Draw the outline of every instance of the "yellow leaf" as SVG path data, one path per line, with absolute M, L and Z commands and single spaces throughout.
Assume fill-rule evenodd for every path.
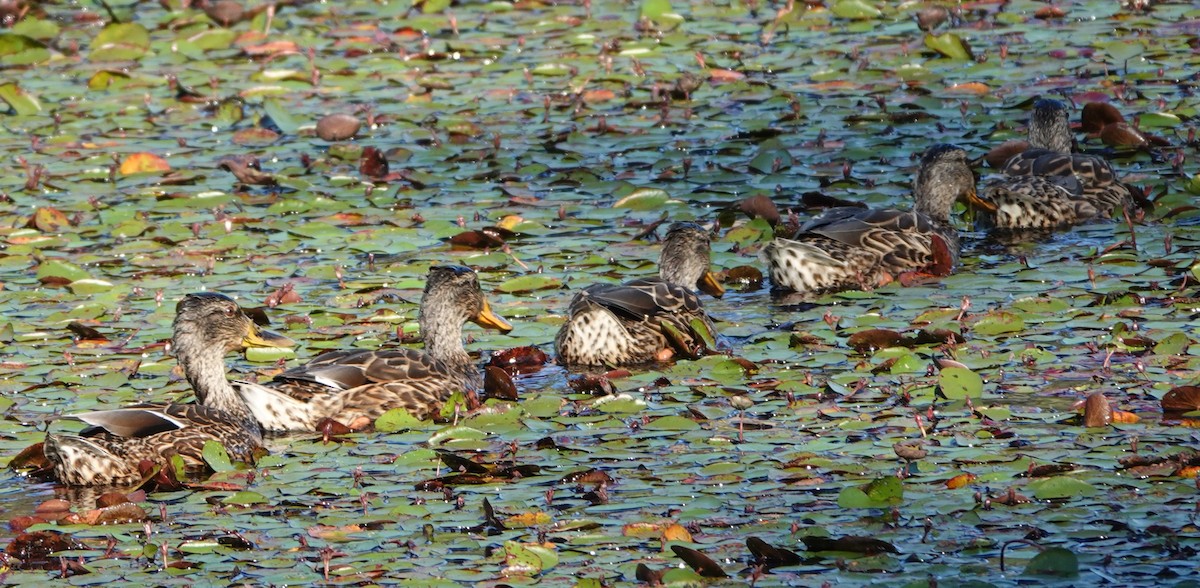
M 122 162 L 119 169 L 120 175 L 129 175 L 138 173 L 159 172 L 165 172 L 171 170 L 170 166 L 166 160 L 156 155 L 142 152 L 129 155 Z
M 978 477 L 974 474 L 968 473 L 962 473 L 946 481 L 945 484 L 948 489 L 957 489 L 967 485 L 974 481 Z
M 1128 424 L 1136 423 L 1140 421 L 1140 417 L 1134 413 L 1121 410 L 1114 410 L 1112 415 L 1113 423 Z
M 551 518 L 549 514 L 539 511 L 521 513 L 507 518 L 504 521 L 505 526 L 509 528 L 514 528 L 531 527 L 541 525 L 546 525 L 551 522 Z
M 660 535 L 662 531 L 662 525 L 651 523 L 640 523 L 631 523 L 627 524 L 622 527 L 622 535 L 628 537 L 651 537 Z
M 691 542 L 693 541 L 692 537 L 685 527 L 677 523 L 672 523 L 664 528 L 662 531 L 662 537 L 664 541 L 676 541 Z
M 516 215 L 509 215 L 502 218 L 497 224 L 498 227 L 511 231 L 519 224 L 524 221 L 523 217 Z

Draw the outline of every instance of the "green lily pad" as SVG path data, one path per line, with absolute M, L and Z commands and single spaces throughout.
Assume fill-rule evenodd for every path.
M 956 367 L 949 367 L 941 370 L 939 377 L 939 384 L 942 394 L 949 399 L 977 398 L 982 396 L 983 388 L 983 380 L 979 375 L 969 369 Z

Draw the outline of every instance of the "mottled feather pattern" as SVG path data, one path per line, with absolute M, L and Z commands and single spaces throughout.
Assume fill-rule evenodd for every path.
M 203 456 L 203 445 L 210 440 L 220 441 L 233 460 L 253 463 L 257 453 L 264 446 L 259 431 L 228 421 L 228 414 L 201 405 L 187 404 L 146 405 L 99 412 L 85 422 L 96 423 L 107 417 L 114 422 L 105 426 L 91 426 L 78 436 L 62 435 L 48 435 L 44 449 L 48 458 L 55 466 L 55 476 L 60 482 L 70 485 L 123 485 L 139 482 L 142 476 L 137 464 L 142 460 L 160 463 L 162 459 L 175 455 L 182 457 L 189 471 L 203 470 L 206 466 Z M 165 416 L 156 425 L 135 431 L 124 427 L 118 422 L 124 417 L 131 417 L 144 424 L 139 412 L 158 412 Z M 168 429 L 168 423 L 184 423 Z M 110 433 L 108 429 L 114 429 L 121 434 Z
M 998 209 L 994 213 L 980 213 L 981 224 L 987 228 L 1010 229 L 1051 229 L 1073 225 L 1095 217 L 1100 213 L 1090 202 L 1081 199 L 1072 191 L 1049 178 L 1040 176 L 1025 176 L 1021 177 L 1003 178 L 990 182 L 981 193 L 983 199 L 991 203 Z
M 334 352 L 320 356 L 310 364 L 283 372 L 267 385 L 244 386 L 241 390 L 263 427 L 268 431 L 313 430 L 323 418 L 334 418 L 349 423 L 359 417 L 375 419 L 392 408 L 404 408 L 418 418 L 432 418 L 437 415 L 443 402 L 455 391 L 478 390 L 482 385 L 482 377 L 471 363 L 454 366 L 415 349 L 392 349 L 378 351 Z M 343 362 L 336 367 L 343 377 L 339 380 L 320 383 L 309 371 L 310 366 L 319 372 L 336 361 Z
M 301 366 L 287 370 L 266 384 L 241 384 L 239 390 L 250 410 L 267 431 L 314 430 L 320 421 L 327 418 L 349 424 L 362 419 L 374 420 L 390 409 L 403 408 L 417 418 L 432 419 L 439 417 L 443 403 L 456 391 L 479 390 L 482 386 L 482 376 L 463 346 L 462 327 L 469 321 L 506 331 L 512 326 L 490 312 L 474 271 L 462 266 L 436 266 L 430 269 L 418 316 L 426 349 L 349 350 L 328 352 Z
M 647 278 L 631 281 L 621 285 L 594 285 L 577 294 L 570 304 L 567 323 L 558 333 L 555 344 L 561 361 L 573 365 L 630 365 L 656 361 L 661 350 L 674 347 L 664 330 L 668 325 L 683 336 L 685 346 L 694 349 L 702 346 L 703 338 L 691 323 L 695 319 L 703 322 L 712 334 L 717 331 L 703 310 L 698 296 L 686 288 L 668 283 L 660 278 Z
M 1109 162 L 1098 156 L 1074 152 L 1067 105 L 1057 100 L 1041 99 L 1035 102 L 1029 125 L 1029 149 L 1010 158 L 1002 168 L 1003 176 L 989 182 L 981 198 L 1000 209 L 993 213 L 981 211 L 985 226 L 1003 230 L 1048 229 L 1070 226 L 1099 217 L 1108 219 L 1124 210 L 1132 211 L 1141 206 L 1132 188 L 1120 181 Z M 1028 178 L 1044 178 L 1041 183 Z
M 259 329 L 232 299 L 216 293 L 199 293 L 185 296 L 176 307 L 174 338 L 177 359 L 201 404 L 144 404 L 106 411 L 95 411 L 67 417 L 93 425 L 77 435 L 48 434 L 42 449 L 59 481 L 70 486 L 126 485 L 141 482 L 143 475 L 138 466 L 144 461 L 164 468 L 172 456 L 180 456 L 189 470 L 201 470 L 207 467 L 203 458 L 203 446 L 210 440 L 221 442 L 233 460 L 252 463 L 263 448 L 262 431 L 226 377 L 224 355 L 230 350 L 291 342 L 285 338 Z
M 555 337 L 555 345 L 560 363 L 579 366 L 611 366 L 643 364 L 677 356 L 693 357 L 704 350 L 707 340 L 715 338 L 716 330 L 693 289 L 699 287 L 717 297 L 723 293 L 719 286 L 713 291 L 710 271 L 710 239 L 707 231 L 694 223 L 683 222 L 670 225 L 659 261 L 659 277 L 632 280 L 620 285 L 593 285 L 575 295 L 569 306 L 567 320 Z M 707 338 L 697 330 L 697 324 L 707 332 Z
M 949 220 L 951 207 L 959 197 L 974 197 L 974 176 L 967 163 L 965 150 L 945 144 L 932 147 L 923 157 L 914 186 L 916 202 L 913 210 L 882 209 L 876 210 L 853 207 L 833 208 L 804 224 L 792 239 L 776 238 L 764 248 L 763 253 L 775 289 L 815 294 L 852 289 L 869 289 L 890 281 L 900 274 L 926 270 L 936 263 L 934 241 L 935 237 L 943 242 L 950 253 L 952 266 L 958 263 L 960 246 L 957 230 Z

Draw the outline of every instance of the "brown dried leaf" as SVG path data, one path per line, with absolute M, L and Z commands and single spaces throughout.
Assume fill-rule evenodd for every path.
M 768 569 L 775 567 L 787 566 L 800 564 L 802 560 L 799 555 L 787 549 L 770 545 L 762 539 L 755 537 L 749 537 L 745 542 L 753 557 L 753 562 L 758 565 L 762 565 Z
M 890 543 L 870 537 L 848 536 L 837 538 L 814 536 L 808 536 L 800 538 L 808 551 L 841 551 L 871 555 L 885 553 L 899 553 L 898 549 Z
M 1142 147 L 1147 146 L 1150 142 L 1141 132 L 1125 122 L 1119 122 L 1106 125 L 1100 131 L 1099 136 L 1104 144 L 1115 147 Z
M 1095 135 L 1101 132 L 1105 126 L 1117 123 L 1124 123 L 1125 119 L 1118 109 L 1111 104 L 1099 102 L 1090 102 L 1084 105 L 1081 114 L 1081 130 L 1090 135 Z
M 568 474 L 559 480 L 557 484 L 599 485 L 610 485 L 614 483 L 613 478 L 603 471 L 593 468 Z
M 906 338 L 898 332 L 886 329 L 868 329 L 857 332 L 850 336 L 847 342 L 850 347 L 862 353 L 870 352 L 881 349 L 903 345 Z
M 670 549 L 690 567 L 700 575 L 704 577 L 713 578 L 721 578 L 728 577 L 728 574 L 713 560 L 699 551 L 679 545 L 673 545 Z
M 997 169 L 1002 168 L 1005 163 L 1012 157 L 1029 149 L 1029 144 L 1026 140 L 1012 139 L 1005 142 L 991 149 L 985 154 L 984 159 L 990 168 Z
M 384 153 L 376 148 L 368 146 L 364 148 L 360 157 L 359 166 L 359 170 L 362 175 L 372 179 L 381 179 L 389 175 L 389 166 L 388 161 Z
M 508 372 L 498 367 L 491 365 L 485 366 L 484 391 L 488 398 L 492 398 L 509 401 L 514 401 L 518 400 L 518 392 L 511 376 Z
M 81 513 L 73 513 L 63 518 L 62 522 L 66 524 L 102 525 L 131 523 L 147 520 L 148 514 L 141 506 L 128 502 L 111 506 L 94 509 Z
M 1179 413 L 1200 410 L 1200 386 L 1180 386 L 1172 389 L 1165 394 L 1161 400 L 1161 404 L 1163 412 L 1174 412 Z
M 355 136 L 361 127 L 361 121 L 355 116 L 340 113 L 328 115 L 320 119 L 316 126 L 316 133 L 319 138 L 331 142 L 347 140 Z
M 778 208 L 770 198 L 764 195 L 760 194 L 744 198 L 738 205 L 739 209 L 753 219 L 760 217 L 764 219 L 773 226 L 779 224 L 781 217 Z
M 39 442 L 27 447 L 10 460 L 8 467 L 14 470 L 32 469 L 41 470 L 49 467 L 50 463 L 46 458 L 43 449 L 43 443 Z
M 500 368 L 511 374 L 521 374 L 534 372 L 540 370 L 549 360 L 548 355 L 536 346 L 522 346 L 508 349 L 492 355 L 489 361 L 490 365 Z
M 1087 397 L 1084 407 L 1083 419 L 1085 427 L 1106 427 L 1112 424 L 1113 418 L 1113 410 L 1107 399 L 1102 392 L 1094 392 Z

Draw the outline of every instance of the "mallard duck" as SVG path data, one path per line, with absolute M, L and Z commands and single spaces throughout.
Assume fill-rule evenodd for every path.
M 633 280 L 619 285 L 594 284 L 575 295 L 569 306 L 568 318 L 554 339 L 559 361 L 567 365 L 590 366 L 633 365 L 669 359 L 677 353 L 692 357 L 709 341 L 714 340 L 716 330 L 693 289 L 698 288 L 715 297 L 722 297 L 724 290 L 710 270 L 710 242 L 708 232 L 695 223 L 680 222 L 670 225 L 660 257 L 660 277 Z
M 163 467 L 173 455 L 181 456 L 190 470 L 206 468 L 202 453 L 205 441 L 218 440 L 234 460 L 253 463 L 263 448 L 261 429 L 226 376 L 225 354 L 230 351 L 255 346 L 289 346 L 293 343 L 285 337 L 258 328 L 231 298 L 215 293 L 199 293 L 186 295 L 177 305 L 173 341 L 177 359 L 198 400 L 197 404 L 142 404 L 120 409 L 74 414 L 69 417 L 92 425 L 78 435 L 48 434 L 42 449 L 58 481 L 70 486 L 126 485 L 140 482 L 145 475 L 139 465 L 144 461 Z
M 980 198 L 990 204 L 994 211 L 985 211 L 983 223 L 997 229 L 1050 229 L 1074 225 L 1098 217 L 1107 218 L 1124 209 L 1134 211 L 1138 204 L 1130 187 L 1120 182 L 1108 162 L 1101 157 L 1071 152 L 1073 144 L 1067 106 L 1058 100 L 1040 99 L 1035 103 L 1028 127 L 1029 148 L 1009 158 L 1002 168 L 1003 176 L 986 184 Z
M 407 349 L 332 351 L 319 356 L 307 364 L 283 372 L 268 383 L 238 388 L 251 412 L 264 429 L 269 431 L 314 430 L 323 419 L 333 419 L 355 428 L 362 428 L 390 409 L 402 408 L 420 419 L 436 419 L 444 401 L 455 391 L 477 390 L 482 387 L 482 375 L 464 348 L 462 328 L 467 321 L 508 333 L 513 327 L 492 311 L 482 292 L 475 272 L 467 267 L 447 265 L 430 268 L 419 309 L 418 320 L 425 346 L 425 350 Z
M 974 178 L 964 150 L 952 145 L 940 144 L 932 147 L 922 157 L 914 185 L 915 205 L 911 211 L 892 209 L 875 210 L 852 207 L 833 208 L 803 225 L 793 239 L 776 238 L 764 248 L 763 253 L 774 288 L 808 294 L 874 287 L 887 283 L 902 274 L 925 271 L 938 266 L 958 264 L 959 240 L 956 228 L 951 224 L 950 213 L 956 199 L 965 198 L 981 206 L 986 205 L 976 201 Z M 939 253 L 949 256 L 949 260 L 939 259 Z

